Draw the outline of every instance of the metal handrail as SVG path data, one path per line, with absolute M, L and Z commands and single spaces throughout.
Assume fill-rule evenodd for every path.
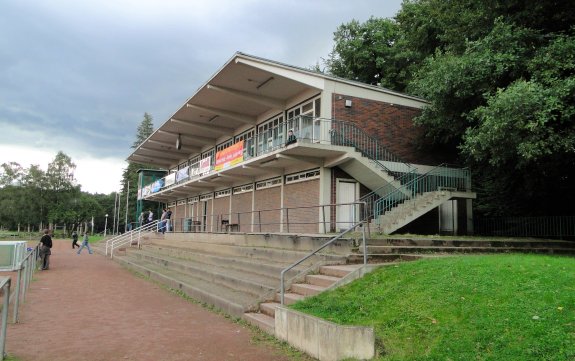
M 142 232 L 150 232 L 158 230 L 158 226 L 160 222 L 157 220 L 155 220 L 142 226 L 125 233 L 117 236 L 107 241 L 106 242 L 105 255 L 108 255 L 108 251 L 109 249 L 111 259 L 113 257 L 114 249 L 118 248 L 124 245 L 129 243 L 131 244 L 134 240 L 134 236 L 137 236 L 138 248 L 140 248 L 140 244 L 141 236 Z
M 0 280 L 0 289 L 2 289 L 4 297 L 3 296 L 2 319 L 1 324 L 0 347 L 0 360 L 4 360 L 5 352 L 6 333 L 7 329 L 8 312 L 10 299 L 10 291 L 11 279 L 8 277 L 2 277 Z
M 468 169 L 457 169 L 447 168 L 445 164 L 437 166 L 402 186 L 402 189 L 397 189 L 389 193 L 384 197 L 381 198 L 374 203 L 374 218 L 384 214 L 388 211 L 407 199 L 411 199 L 421 194 L 438 190 L 441 188 L 447 188 L 462 191 L 470 191 L 470 173 Z
M 306 256 L 281 271 L 280 280 L 280 299 L 281 305 L 284 305 L 285 293 L 285 274 L 292 269 L 299 265 L 319 252 L 337 240 L 341 238 L 345 235 L 356 229 L 359 225 L 367 224 L 367 220 L 362 220 L 351 227 L 347 230 L 332 238 L 327 242 Z M 363 248 L 364 260 L 364 267 L 367 263 L 367 249 L 365 235 L 365 227 L 362 227 Z
M 17 267 L 18 272 L 15 293 L 16 297 L 14 302 L 13 317 L 13 322 L 18 324 L 19 318 L 19 309 L 20 297 L 22 297 L 22 302 L 25 302 L 26 292 L 29 286 L 36 268 L 36 263 L 38 258 L 39 252 L 40 243 L 38 243 L 33 250 L 29 252 L 20 262 Z
M 397 175 L 412 172 L 412 165 L 404 161 L 394 154 L 378 140 L 351 122 L 310 116 L 298 116 L 280 123 L 264 132 L 255 134 L 251 137 L 244 140 L 243 161 L 272 152 L 285 147 L 288 129 L 293 129 L 298 140 L 312 143 L 337 145 L 354 147 L 360 153 L 365 156 L 378 167 L 398 180 L 402 177 Z M 208 163 L 205 158 L 195 162 L 182 169 L 172 169 L 173 173 L 166 177 L 156 180 L 142 188 L 144 195 L 173 187 L 179 184 L 211 174 L 216 171 L 213 156 Z M 403 170 L 399 171 L 391 170 L 381 162 L 392 162 L 400 164 Z M 170 176 L 170 182 L 166 181 Z
M 316 225 L 323 225 L 323 233 L 329 233 L 333 224 L 343 223 L 346 225 L 359 219 L 366 219 L 368 212 L 365 201 L 357 201 L 356 202 L 327 204 L 311 206 L 292 207 L 270 208 L 252 211 L 220 213 L 207 215 L 174 219 L 173 229 L 179 229 L 183 232 L 216 232 L 221 231 L 222 220 L 226 221 L 226 224 L 237 225 L 241 227 L 251 226 L 255 229 L 249 230 L 255 232 L 269 232 L 269 226 L 279 226 L 281 232 L 297 232 L 297 226 Z M 344 206 L 360 206 L 359 210 L 354 208 L 355 215 L 353 220 L 338 222 L 330 217 L 332 207 L 342 207 Z M 289 214 L 300 214 L 301 219 L 301 211 L 316 209 L 321 212 L 321 220 L 315 221 L 293 221 L 293 215 L 291 219 Z M 266 221 L 262 222 L 262 218 L 266 218 L 265 215 L 273 212 L 278 213 L 278 221 Z M 206 225 L 212 226 L 213 230 L 203 230 Z M 184 226 L 184 222 L 190 222 L 188 226 Z M 248 222 L 243 222 L 247 219 L 251 220 Z M 177 225 L 179 220 L 182 225 Z

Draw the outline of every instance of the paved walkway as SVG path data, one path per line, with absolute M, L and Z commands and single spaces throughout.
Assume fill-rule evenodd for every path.
M 21 309 L 20 324 L 10 324 L 7 333 L 6 349 L 8 354 L 24 361 L 111 361 L 119 360 L 160 361 L 200 360 L 205 361 L 246 360 L 255 361 L 291 359 L 269 345 L 253 343 L 251 330 L 175 295 L 147 280 L 137 277 L 116 263 L 98 254 L 88 255 L 86 248 L 80 256 L 71 249 L 71 241 L 56 240 L 52 254 L 50 270 L 37 272 L 28 292 L 26 301 Z

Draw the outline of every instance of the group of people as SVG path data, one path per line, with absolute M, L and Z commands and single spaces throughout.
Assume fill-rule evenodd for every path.
M 43 234 L 40 240 L 39 249 L 39 256 L 41 259 L 41 270 L 48 270 L 50 265 L 51 250 L 53 246 L 52 237 L 52 229 L 44 229 Z M 77 246 L 79 248 L 77 254 L 79 255 L 84 248 L 88 249 L 89 254 L 94 254 L 89 245 L 89 239 L 88 232 L 84 232 L 82 244 L 81 247 L 78 243 L 78 235 L 76 231 L 73 231 L 72 236 L 72 247 L 74 250 Z
M 168 208 L 164 208 L 158 226 L 158 231 L 165 233 L 166 231 L 171 232 L 171 219 L 172 211 Z M 152 222 L 154 218 L 154 213 L 150 209 L 147 213 L 145 212 L 141 212 L 138 221 L 141 226 L 143 226 Z

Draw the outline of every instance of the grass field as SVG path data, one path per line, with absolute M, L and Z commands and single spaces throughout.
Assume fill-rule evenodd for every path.
M 449 257 L 409 262 L 380 269 L 346 286 L 297 303 L 293 308 L 340 324 L 373 326 L 376 334 L 377 360 L 393 361 L 406 360 L 522 360 L 575 360 L 575 258 L 534 255 L 507 255 Z

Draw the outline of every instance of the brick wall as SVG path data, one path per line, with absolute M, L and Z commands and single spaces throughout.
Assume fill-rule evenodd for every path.
M 213 200 L 214 204 L 213 213 L 213 219 L 215 227 L 212 231 L 224 231 L 221 227 L 221 220 L 229 220 L 230 202 L 230 196 L 225 196 L 220 198 L 216 198 Z
M 232 197 L 232 201 L 231 218 L 230 223 L 235 223 L 239 224 L 241 231 L 246 232 L 251 232 L 252 214 L 251 212 L 252 208 L 252 198 L 253 192 L 245 192 L 247 193 L 235 194 Z
M 259 210 L 276 209 L 281 208 L 281 187 L 273 187 L 255 191 L 254 208 L 255 213 L 254 216 L 254 232 L 280 232 L 280 210 L 256 212 Z
M 349 121 L 355 123 L 369 134 L 378 138 L 386 148 L 405 162 L 434 165 L 445 161 L 445 155 L 429 151 L 429 148 L 424 146 L 423 137 L 423 129 L 414 126 L 412 119 L 421 113 L 420 109 L 359 98 L 337 94 L 333 94 L 333 119 Z M 349 109 L 345 107 L 345 99 L 352 100 L 352 105 Z
M 289 233 L 318 233 L 319 210 L 317 206 L 319 203 L 319 193 L 320 183 L 319 179 L 312 180 L 284 185 L 284 208 L 294 208 L 310 206 L 314 208 L 294 209 L 284 212 L 284 232 L 288 232 L 287 225 L 289 220 Z

